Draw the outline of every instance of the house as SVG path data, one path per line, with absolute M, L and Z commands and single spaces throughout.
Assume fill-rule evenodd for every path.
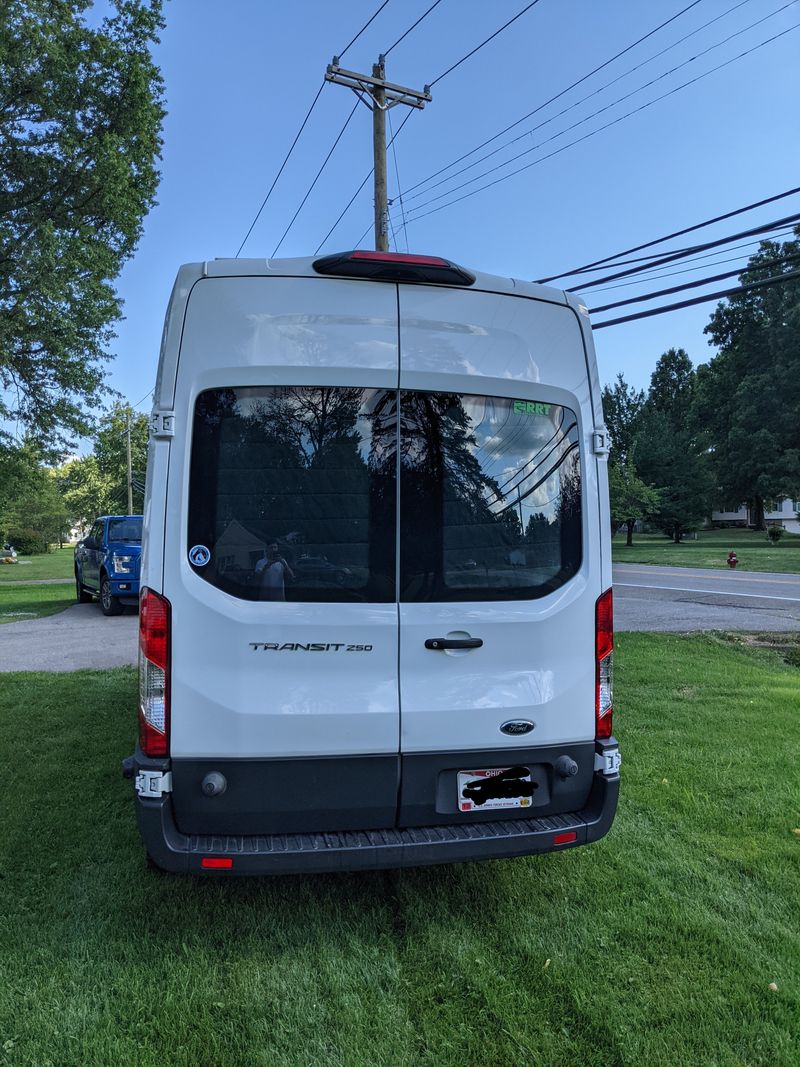
M 252 570 L 256 562 L 266 553 L 266 543 L 253 534 L 237 521 L 233 520 L 227 526 L 216 542 L 214 549 L 218 565 L 223 570 Z
M 796 534 L 800 533 L 800 520 L 797 515 L 800 511 L 800 500 L 785 499 L 777 502 L 772 502 L 772 508 L 765 511 L 765 521 L 767 525 L 782 525 L 787 532 Z M 734 511 L 726 511 L 718 510 L 712 511 L 711 519 L 713 524 L 717 525 L 746 527 L 752 525 L 750 509 L 746 504 Z

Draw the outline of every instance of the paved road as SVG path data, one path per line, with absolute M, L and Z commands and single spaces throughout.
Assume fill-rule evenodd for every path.
M 696 568 L 660 567 L 650 565 L 618 564 L 613 567 L 615 628 L 621 630 L 671 631 L 678 632 L 708 629 L 761 631 L 800 631 L 800 575 L 712 570 Z
M 657 567 L 649 565 L 620 564 L 614 566 L 615 627 L 620 631 L 634 630 L 682 632 L 707 629 L 764 631 L 800 631 L 800 575 L 716 571 L 694 568 Z M 25 670 L 63 671 L 130 665 L 137 663 L 137 613 L 127 608 L 123 616 L 104 618 L 97 604 L 75 605 L 62 613 L 41 619 L 0 625 L 0 671 Z
M 70 671 L 88 668 L 103 668 L 135 664 L 138 656 L 138 614 L 127 607 L 122 616 L 104 617 L 97 603 L 73 605 L 63 612 L 48 617 L 0 625 L 0 671 Z

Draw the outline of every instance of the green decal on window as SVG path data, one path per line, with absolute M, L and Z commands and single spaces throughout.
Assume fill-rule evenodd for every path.
M 521 401 L 514 401 L 514 413 L 522 415 L 530 415 L 545 416 L 549 415 L 551 405 L 539 402 Z

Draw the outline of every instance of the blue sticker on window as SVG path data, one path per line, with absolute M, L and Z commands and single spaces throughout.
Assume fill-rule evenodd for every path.
M 194 566 L 201 567 L 205 566 L 209 561 L 211 557 L 210 550 L 204 545 L 194 545 L 189 552 L 189 560 Z

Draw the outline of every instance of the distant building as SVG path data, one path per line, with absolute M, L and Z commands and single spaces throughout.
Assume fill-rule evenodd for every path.
M 800 509 L 800 500 L 787 499 L 777 502 L 772 502 L 772 508 L 765 511 L 765 521 L 767 525 L 782 525 L 787 532 L 794 533 L 800 533 L 800 520 L 798 516 Z M 747 527 L 752 525 L 750 509 L 747 505 L 742 505 L 739 509 L 732 511 L 712 511 L 712 523 L 722 525 Z

